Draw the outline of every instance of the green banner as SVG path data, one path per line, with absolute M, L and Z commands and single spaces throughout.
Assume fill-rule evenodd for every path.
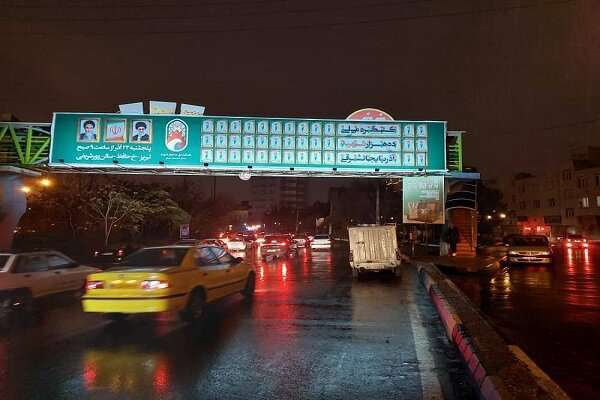
M 52 145 L 50 153 L 50 165 L 56 167 L 127 168 L 155 169 L 160 168 L 183 169 L 240 170 L 251 166 L 254 170 L 279 171 L 293 169 L 297 171 L 342 171 L 371 172 L 378 170 L 383 172 L 446 171 L 446 123 L 427 121 L 365 121 L 232 117 L 208 116 L 97 114 L 89 113 L 55 113 L 52 126 Z
M 403 223 L 413 223 L 444 224 L 444 197 L 445 193 L 443 176 L 424 176 L 422 177 L 406 177 L 402 178 L 403 184 Z

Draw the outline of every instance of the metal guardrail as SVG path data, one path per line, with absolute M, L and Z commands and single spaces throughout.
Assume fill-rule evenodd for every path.
M 51 123 L 33 123 L 11 122 L 0 122 L 0 165 L 29 166 L 47 163 L 50 146 L 50 135 Z

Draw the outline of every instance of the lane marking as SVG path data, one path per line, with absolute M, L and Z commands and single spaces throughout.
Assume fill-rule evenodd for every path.
M 443 400 L 444 398 L 440 382 L 437 375 L 434 370 L 436 366 L 434 357 L 429 349 L 431 345 L 425 328 L 424 327 L 424 322 L 416 305 L 413 290 L 415 290 L 413 285 L 419 284 L 413 279 L 413 274 L 410 272 L 410 280 L 413 282 L 408 282 L 409 275 L 409 271 L 405 268 L 401 282 L 402 292 L 404 293 L 410 319 L 414 345 L 420 373 L 421 390 L 423 399 L 439 400 Z

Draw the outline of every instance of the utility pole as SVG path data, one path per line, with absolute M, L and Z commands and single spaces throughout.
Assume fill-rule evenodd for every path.
M 375 217 L 376 221 L 375 223 L 376 225 L 380 225 L 380 190 L 379 179 L 377 179 L 376 192 L 376 202 Z

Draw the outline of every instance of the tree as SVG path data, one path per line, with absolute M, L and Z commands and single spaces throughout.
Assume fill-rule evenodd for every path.
M 90 197 L 87 205 L 87 209 L 89 216 L 103 224 L 104 238 L 104 245 L 108 246 L 110 236 L 113 230 L 118 223 L 125 224 L 137 224 L 143 222 L 145 215 L 150 213 L 150 211 L 143 202 L 129 196 L 123 188 L 112 184 L 108 184 L 97 188 L 94 195 Z

